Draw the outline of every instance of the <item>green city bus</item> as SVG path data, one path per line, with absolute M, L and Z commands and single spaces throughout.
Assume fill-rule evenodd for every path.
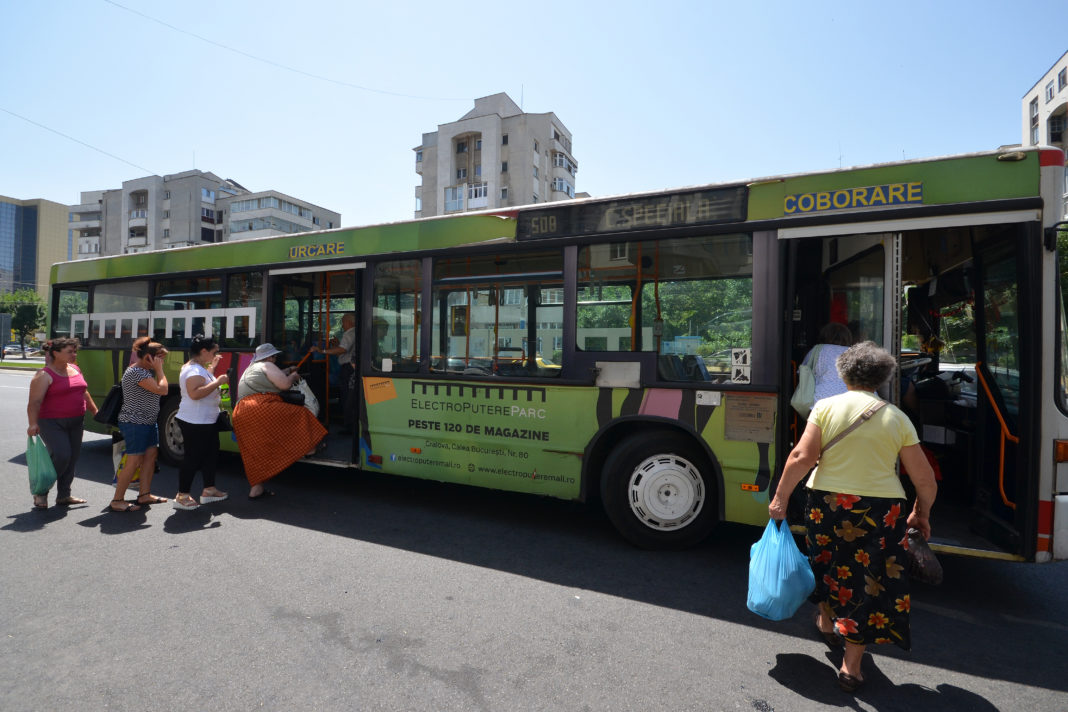
M 896 403 L 909 382 L 920 397 L 912 414 L 941 479 L 932 540 L 943 551 L 1020 560 L 1068 558 L 1068 352 L 1061 286 L 1065 182 L 1063 153 L 1046 149 L 1017 149 L 605 198 L 582 199 L 347 229 L 338 229 L 60 263 L 52 267 L 49 334 L 81 339 L 79 362 L 98 401 L 128 366 L 132 339 L 147 333 L 171 348 L 167 369 L 173 385 L 193 334 L 213 334 L 222 346 L 224 369 L 235 384 L 260 343 L 271 342 L 302 372 L 321 404 L 319 416 L 330 430 L 327 448 L 310 460 L 358 474 L 369 471 L 584 501 L 598 499 L 624 538 L 642 547 L 671 548 L 696 544 L 721 520 L 762 526 L 782 463 L 803 425 L 789 407 L 798 365 L 824 323 L 837 321 L 897 354 L 905 380 L 894 379 L 883 395 Z M 359 336 L 353 414 L 346 428 L 336 358 L 310 351 L 335 339 L 343 315 L 355 314 Z M 161 455 L 172 464 L 183 458 L 182 437 L 174 421 L 179 396 L 174 385 L 160 406 Z M 232 436 L 223 433 L 223 448 L 237 450 Z

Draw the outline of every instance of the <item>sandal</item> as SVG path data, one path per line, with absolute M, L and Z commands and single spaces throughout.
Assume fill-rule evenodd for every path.
M 33 509 L 38 510 L 46 510 L 48 507 L 47 499 L 47 495 L 33 495 Z
M 863 685 L 864 681 L 862 678 L 858 678 L 843 672 L 839 672 L 838 677 L 838 685 L 840 689 L 848 693 L 854 693 Z
M 157 496 L 150 493 L 143 493 L 138 495 L 137 500 L 137 504 L 142 505 L 160 504 L 168 501 L 167 498 Z M 148 498 L 147 501 L 142 501 L 144 498 Z
M 190 495 L 186 494 L 184 495 L 180 495 L 173 500 L 173 509 L 184 510 L 195 510 L 200 504 Z
M 121 499 L 114 499 L 109 506 L 109 511 L 119 513 L 135 511 L 139 511 L 140 506 L 125 501 Z M 120 502 L 125 504 L 126 506 L 120 509 L 112 506 L 115 502 Z
M 821 612 L 817 610 L 814 617 L 814 622 L 818 633 L 825 643 L 832 648 L 838 648 L 843 646 L 843 642 L 841 638 L 839 638 L 835 632 L 827 632 L 823 631 L 819 624 Z

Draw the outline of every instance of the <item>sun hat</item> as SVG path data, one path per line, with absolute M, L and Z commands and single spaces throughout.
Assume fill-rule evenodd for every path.
M 282 352 L 269 343 L 262 343 L 255 350 L 255 354 L 252 363 L 258 362 Z

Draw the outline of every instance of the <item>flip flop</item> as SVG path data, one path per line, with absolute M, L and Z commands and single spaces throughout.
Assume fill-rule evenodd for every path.
M 140 506 L 127 502 L 124 500 L 112 500 L 112 503 L 117 502 L 122 502 L 127 505 L 122 509 L 116 509 L 110 506 L 109 503 L 108 511 L 117 513 L 121 513 L 140 510 Z
M 218 496 L 206 495 L 202 494 L 201 499 L 201 504 L 205 504 L 222 501 L 226 500 L 228 497 L 228 493 L 224 493 Z
M 256 500 L 268 498 L 274 496 L 275 493 L 271 490 L 265 489 L 258 495 L 249 495 L 248 499 L 252 500 Z

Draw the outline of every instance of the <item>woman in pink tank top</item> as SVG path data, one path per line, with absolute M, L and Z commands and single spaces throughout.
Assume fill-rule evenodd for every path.
M 71 488 L 82 441 L 84 415 L 87 409 L 94 415 L 97 411 L 97 406 L 88 392 L 86 381 L 75 363 L 79 342 L 74 338 L 58 338 L 46 343 L 44 347 L 48 364 L 34 375 L 30 385 L 27 411 L 29 436 L 40 435 L 50 455 L 57 473 L 57 505 L 85 504 L 86 500 L 71 496 Z M 34 509 L 47 510 L 47 494 L 34 496 Z

